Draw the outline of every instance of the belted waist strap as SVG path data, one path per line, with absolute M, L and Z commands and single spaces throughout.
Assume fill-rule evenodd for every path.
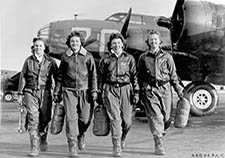
M 127 85 L 131 83 L 120 83 L 110 82 L 106 82 L 106 84 L 111 85 L 117 88 L 120 87 L 126 86 Z
M 171 81 L 169 80 L 164 81 L 162 80 L 153 80 L 149 82 L 145 82 L 151 85 L 152 86 L 162 86 L 168 83 L 169 82 Z
M 36 88 L 24 88 L 25 93 L 26 92 L 30 92 L 31 93 L 35 91 L 42 90 L 49 90 L 52 88 L 50 87 L 45 85 L 41 85 L 39 86 L 35 89 Z
M 86 89 L 80 89 L 68 87 L 64 87 L 63 85 L 62 89 L 63 91 L 66 90 L 77 91 L 75 92 L 83 91 L 87 91 L 89 89 L 84 88 Z

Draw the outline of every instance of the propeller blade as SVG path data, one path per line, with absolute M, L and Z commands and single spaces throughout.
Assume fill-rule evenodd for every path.
M 173 13 L 171 18 L 162 17 L 162 16 L 157 19 L 157 25 L 161 27 L 164 27 L 170 30 L 170 34 L 171 44 L 172 52 L 173 50 L 173 46 L 177 44 L 179 41 L 183 32 L 184 26 L 184 4 L 185 0 L 177 0 Z
M 185 0 L 177 0 L 173 13 L 171 19 L 172 27 L 170 29 L 171 39 L 172 43 L 177 44 L 179 42 L 179 38 L 180 39 L 183 32 L 184 26 L 184 4 Z
M 171 49 L 171 53 L 173 54 L 174 53 L 173 44 L 172 31 L 173 33 L 172 28 L 171 26 L 170 31 L 170 37 Z
M 131 7 L 128 12 L 123 26 L 121 30 L 121 33 L 125 39 L 126 39 L 128 35 L 127 36 L 128 32 L 128 28 L 131 15 L 132 9 Z
M 93 43 L 97 41 L 97 39 L 91 39 L 87 40 L 84 44 L 83 47 L 86 47 Z
M 175 19 L 177 15 L 180 11 L 181 8 L 183 7 L 185 0 L 177 0 L 174 10 L 172 15 L 172 19 Z

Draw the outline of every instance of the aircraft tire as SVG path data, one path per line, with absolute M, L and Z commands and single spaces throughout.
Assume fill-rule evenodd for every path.
M 12 102 L 13 100 L 13 95 L 10 93 L 6 93 L 4 96 L 4 101 L 7 102 Z
M 215 88 L 210 84 L 209 83 L 201 82 L 192 82 L 185 87 L 184 92 L 184 97 L 188 99 L 190 102 L 191 107 L 190 109 L 190 113 L 195 116 L 203 116 L 212 114 L 216 109 L 218 104 L 218 95 Z

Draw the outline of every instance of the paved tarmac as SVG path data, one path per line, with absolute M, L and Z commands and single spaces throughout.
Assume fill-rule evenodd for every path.
M 225 158 L 225 93 L 223 93 L 217 110 L 213 115 L 202 117 L 190 117 L 188 126 L 184 128 L 175 128 L 172 126 L 165 137 L 165 149 L 167 153 L 165 156 L 160 156 L 154 155 L 154 145 L 152 137 L 145 118 L 135 118 L 133 121 L 133 125 L 127 138 L 126 146 L 123 152 L 122 158 L 157 158 L 161 157 L 170 158 Z M 16 130 L 18 125 L 16 120 L 18 112 L 10 113 L 5 112 L 1 122 L 0 135 L 0 158 L 22 158 L 27 157 L 27 153 L 29 150 L 29 137 L 27 133 L 23 134 L 18 134 Z M 79 151 L 78 158 L 112 158 L 112 144 L 110 135 L 103 137 L 97 137 L 92 134 L 92 126 L 90 126 L 87 135 L 87 147 L 85 151 Z M 48 151 L 40 153 L 40 158 L 66 158 L 68 153 L 65 133 L 64 131 L 58 135 L 53 135 L 49 133 L 48 142 L 49 142 Z

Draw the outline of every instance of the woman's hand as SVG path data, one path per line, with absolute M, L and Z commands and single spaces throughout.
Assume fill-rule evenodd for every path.
M 17 101 L 19 105 L 22 105 L 23 96 L 24 95 L 20 94 L 19 93 Z

